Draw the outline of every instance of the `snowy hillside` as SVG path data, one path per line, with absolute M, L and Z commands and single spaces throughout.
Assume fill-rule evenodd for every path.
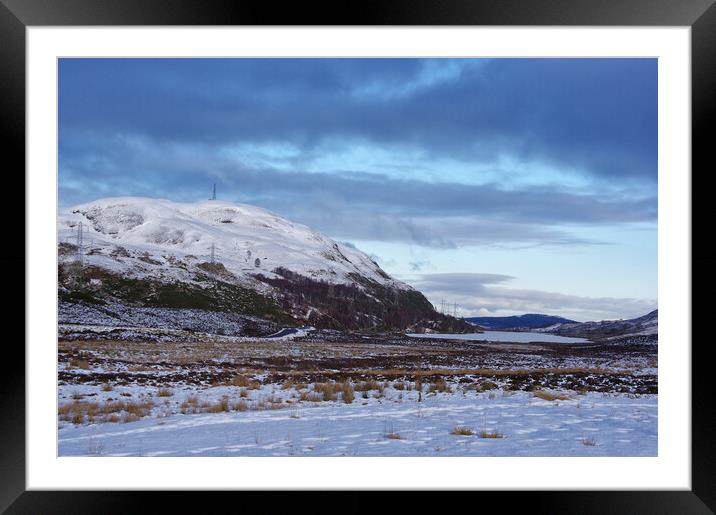
M 430 321 L 445 329 L 443 322 L 457 326 L 468 326 L 463 322 L 437 313 L 423 295 L 408 285 L 392 278 L 364 253 L 269 211 L 255 206 L 213 200 L 191 203 L 133 197 L 102 199 L 70 208 L 61 213 L 58 220 L 60 301 L 87 305 L 122 304 L 154 308 L 198 309 L 259 317 L 284 325 L 309 323 L 318 327 L 349 328 L 404 328 Z
M 212 244 L 216 258 L 230 273 L 251 283 L 253 275 L 259 273 L 271 276 L 273 270 L 279 267 L 316 279 L 333 283 L 356 284 L 351 275 L 356 274 L 387 286 L 411 290 L 408 285 L 392 279 L 365 254 L 259 207 L 214 200 L 192 203 L 182 203 L 138 197 L 119 197 L 102 199 L 70 208 L 59 216 L 59 241 L 76 243 L 79 222 L 89 228 L 84 236 L 85 243 L 92 248 L 87 263 L 119 271 L 140 274 L 158 272 L 151 261 L 158 261 L 162 269 L 173 258 L 198 261 L 210 261 Z M 120 247 L 135 255 L 142 254 L 143 260 L 107 258 Z

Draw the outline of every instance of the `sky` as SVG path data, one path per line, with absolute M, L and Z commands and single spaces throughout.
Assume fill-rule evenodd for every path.
M 657 59 L 374 59 L 61 59 L 59 65 L 59 196 L 61 208 L 103 197 L 133 195 L 184 201 L 206 200 L 216 182 L 218 199 L 259 205 L 367 252 L 390 274 L 421 290 L 438 308 L 448 304 L 460 316 L 500 316 L 527 313 L 548 313 L 581 321 L 638 317 L 657 307 Z

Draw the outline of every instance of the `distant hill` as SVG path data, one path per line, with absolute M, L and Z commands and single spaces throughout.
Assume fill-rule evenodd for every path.
M 511 329 L 513 330 L 543 328 L 556 324 L 573 323 L 577 322 L 562 317 L 539 314 L 523 314 L 525 315 L 501 317 L 471 317 L 463 319 L 470 323 L 478 325 L 486 329 L 500 330 Z
M 593 340 L 598 339 L 604 340 L 625 339 L 649 342 L 658 340 L 658 310 L 654 310 L 646 315 L 632 319 L 622 320 L 612 320 L 578 323 L 559 323 L 542 329 L 542 331 L 565 336 L 587 337 Z

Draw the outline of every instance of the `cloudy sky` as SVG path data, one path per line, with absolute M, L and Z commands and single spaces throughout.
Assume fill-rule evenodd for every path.
M 657 61 L 653 59 L 61 59 L 59 66 L 59 190 L 61 208 L 107 196 L 136 195 L 187 201 L 207 199 L 215 182 L 221 199 L 260 205 L 368 252 L 388 272 L 422 290 L 435 305 L 450 304 L 462 315 L 556 314 L 579 320 L 638 317 L 657 306 Z

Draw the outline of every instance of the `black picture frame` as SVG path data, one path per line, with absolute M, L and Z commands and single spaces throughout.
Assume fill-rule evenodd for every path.
M 27 26 L 138 25 L 454 25 L 691 26 L 692 62 L 692 171 L 683 171 L 692 174 L 692 240 L 710 222 L 705 202 L 696 202 L 699 196 L 709 195 L 704 176 L 715 168 L 711 141 L 707 136 L 707 122 L 713 118 L 716 101 L 716 7 L 713 0 L 497 0 L 408 0 L 378 3 L 367 0 L 363 3 L 287 3 L 279 7 L 269 2 L 217 0 L 0 0 L 0 122 L 2 129 L 2 154 L 4 163 L 11 163 L 2 175 L 12 192 L 25 191 L 21 172 L 25 166 L 25 30 Z M 708 339 L 697 339 L 696 327 L 692 326 L 692 342 L 668 342 L 672 345 L 692 345 L 692 491 L 529 492 L 480 492 L 480 507 L 488 507 L 487 501 L 500 503 L 502 512 L 529 505 L 529 513 L 608 513 L 703 514 L 716 512 L 716 468 L 714 464 L 714 444 L 716 437 Z M 4 342 L 6 363 L 1 378 L 0 412 L 3 427 L 0 442 L 0 509 L 10 513 L 134 513 L 154 510 L 148 499 L 159 500 L 164 513 L 176 508 L 179 513 L 197 507 L 204 511 L 217 504 L 183 493 L 67 492 L 25 491 L 25 354 L 17 339 Z M 6 240 L 13 248 L 0 257 L 2 269 L 6 271 L 5 287 L 12 292 L 24 291 L 19 273 L 8 273 L 25 268 L 24 231 L 15 218 L 5 226 Z M 693 292 L 716 293 L 716 255 L 703 243 L 692 251 Z M 313 511 L 343 507 L 335 511 L 363 511 L 372 509 L 361 493 L 350 493 L 350 499 L 333 500 L 323 494 L 321 504 L 311 503 Z M 710 302 L 692 297 L 692 321 L 709 320 Z M 297 507 L 306 493 L 271 493 L 272 503 L 284 500 Z M 420 509 L 424 497 L 417 493 L 400 501 L 401 512 Z M 24 313 L 25 303 L 13 302 L 5 316 L 16 323 Z M 222 493 L 226 501 L 248 506 L 247 493 Z M 16 213 L 23 212 L 24 195 L 17 199 Z M 17 181 L 10 187 L 6 180 Z

